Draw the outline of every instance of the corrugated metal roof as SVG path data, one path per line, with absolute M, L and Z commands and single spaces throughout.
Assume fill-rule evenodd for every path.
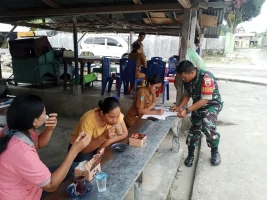
M 221 25 L 223 23 L 224 15 L 224 10 L 214 10 L 208 9 L 210 10 L 203 10 L 203 12 L 201 13 L 215 16 L 219 17 L 218 18 L 218 20 L 217 27 L 203 26 L 203 27 L 205 30 L 205 34 L 204 34 L 206 38 L 216 38 L 220 35 Z

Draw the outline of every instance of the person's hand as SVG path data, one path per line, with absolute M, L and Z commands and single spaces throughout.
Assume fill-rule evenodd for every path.
M 87 133 L 83 132 L 81 133 L 80 133 L 72 145 L 71 149 L 77 153 L 77 154 L 83 150 L 91 141 L 91 137 L 89 137 Z
M 116 136 L 115 129 L 116 128 L 112 127 L 110 128 L 105 130 L 103 134 L 106 139 L 110 139 Z
M 179 118 L 183 118 L 187 115 L 186 110 L 182 110 L 178 112 L 177 115 Z
M 163 115 L 164 113 L 164 109 L 159 109 L 161 110 L 157 110 L 157 115 Z
M 54 130 L 57 124 L 57 113 L 51 113 L 50 115 L 49 113 L 49 118 L 45 121 L 45 125 L 47 129 L 52 130 Z
M 181 108 L 177 106 L 175 106 L 171 108 L 171 111 L 174 112 L 180 112 Z

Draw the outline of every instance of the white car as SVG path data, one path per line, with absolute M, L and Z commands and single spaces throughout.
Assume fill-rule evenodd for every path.
M 103 56 L 107 57 L 111 57 L 122 58 L 128 55 L 128 46 L 127 42 L 123 39 L 119 37 L 113 36 L 88 36 L 88 37 L 83 38 L 80 44 L 80 54 L 83 54 L 83 52 L 90 52 L 94 55 L 103 57 Z

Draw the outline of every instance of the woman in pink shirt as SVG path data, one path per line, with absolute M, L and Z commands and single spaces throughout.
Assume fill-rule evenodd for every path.
M 14 99 L 7 112 L 7 122 L 8 128 L 0 139 L 0 200 L 39 200 L 42 194 L 42 190 L 49 192 L 55 191 L 59 185 L 65 178 L 72 164 L 74 159 L 80 151 L 84 149 L 90 142 L 90 138 L 85 133 L 84 136 L 80 135 L 75 141 L 62 164 L 51 174 L 49 170 L 40 159 L 36 150 L 36 148 L 41 148 L 47 144 L 49 140 L 56 123 L 56 114 L 49 115 L 51 119 L 46 123 L 47 128 L 39 137 L 38 141 L 37 139 L 35 129 L 43 125 L 46 120 L 46 112 L 44 104 L 41 98 L 35 95 L 27 94 L 21 94 Z

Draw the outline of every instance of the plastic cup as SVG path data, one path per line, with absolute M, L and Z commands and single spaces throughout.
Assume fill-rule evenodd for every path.
M 106 187 L 107 179 L 108 176 L 107 173 L 103 172 L 98 172 L 100 173 L 97 173 L 95 177 L 96 179 L 97 184 L 98 192 L 102 192 L 106 191 Z
M 123 134 L 122 128 L 120 124 L 117 124 L 113 126 L 115 129 L 115 131 L 117 135 L 118 136 L 124 135 Z

